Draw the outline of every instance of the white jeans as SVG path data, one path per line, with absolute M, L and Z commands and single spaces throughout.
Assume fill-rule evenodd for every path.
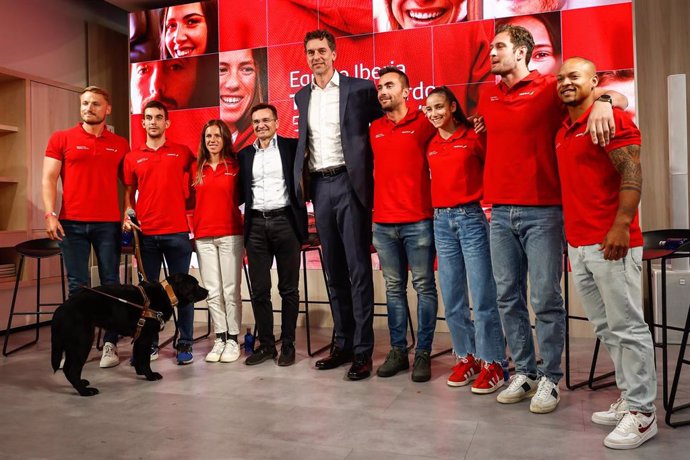
M 631 248 L 625 258 L 615 261 L 605 261 L 598 245 L 575 247 L 568 245 L 568 253 L 576 286 L 581 297 L 583 306 L 597 336 L 606 347 L 613 361 L 617 385 L 632 411 L 654 412 L 657 387 L 657 379 L 654 360 L 654 350 L 650 330 L 643 317 L 641 283 L 642 247 Z
M 223 237 L 201 238 L 196 240 L 196 245 L 202 282 L 204 286 L 209 292 L 207 301 L 214 328 L 216 334 L 226 333 L 233 335 L 239 335 L 242 316 L 241 288 L 242 261 L 244 256 L 243 235 L 232 235 Z

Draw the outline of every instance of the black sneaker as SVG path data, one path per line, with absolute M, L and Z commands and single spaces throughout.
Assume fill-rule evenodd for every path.
M 376 374 L 380 377 L 391 377 L 401 371 L 408 370 L 409 368 L 409 360 L 406 350 L 399 348 L 393 347 L 388 354 L 383 364 L 378 369 Z
M 256 365 L 264 362 L 270 359 L 275 359 L 277 356 L 277 352 L 274 346 L 265 346 L 261 345 L 256 351 L 245 360 L 245 365 Z
M 280 355 L 277 362 L 278 366 L 289 366 L 295 363 L 295 348 L 293 343 L 289 342 L 284 342 L 281 347 Z
M 418 350 L 415 355 L 412 374 L 412 381 L 417 382 L 424 382 L 429 381 L 431 377 L 431 373 L 430 352 L 426 350 Z

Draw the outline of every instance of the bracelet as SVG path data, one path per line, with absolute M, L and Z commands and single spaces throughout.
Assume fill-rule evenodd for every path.
M 51 216 L 53 216 L 57 218 L 58 216 L 55 211 L 50 211 L 52 212 L 46 212 L 44 216 L 44 219 L 46 219 Z

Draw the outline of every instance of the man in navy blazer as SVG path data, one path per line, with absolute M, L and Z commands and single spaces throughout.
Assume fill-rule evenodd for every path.
M 370 122 L 382 115 L 375 87 L 371 81 L 348 77 L 334 70 L 336 54 L 335 39 L 331 33 L 323 30 L 306 33 L 304 41 L 307 62 L 313 73 L 313 82 L 300 90 L 294 97 L 299 113 L 299 139 L 293 177 L 300 201 L 309 194 L 314 205 L 317 229 L 323 247 L 325 268 L 328 279 L 335 333 L 335 347 L 328 357 L 316 362 L 316 367 L 321 370 L 332 369 L 349 362 L 353 363 L 347 375 L 350 380 L 364 379 L 370 375 L 374 340 L 373 327 L 373 288 L 370 250 L 371 238 L 371 212 L 373 201 L 373 160 L 368 131 Z
M 276 108 L 269 104 L 257 104 L 250 111 L 253 130 L 257 138 L 256 142 L 239 151 L 241 192 L 245 205 L 245 245 L 247 252 L 252 295 L 252 305 L 257 326 L 260 345 L 256 351 L 244 361 L 246 365 L 255 365 L 277 357 L 273 330 L 273 309 L 271 301 L 271 267 L 275 256 L 278 274 L 278 289 L 282 300 L 281 351 L 278 361 L 278 366 L 289 366 L 295 362 L 295 333 L 299 304 L 299 293 L 298 289 L 301 245 L 307 238 L 307 215 L 304 203 L 295 196 L 293 169 L 296 154 L 297 140 L 277 136 L 278 117 Z

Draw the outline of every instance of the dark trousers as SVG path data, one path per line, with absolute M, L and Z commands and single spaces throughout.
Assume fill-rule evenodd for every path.
M 262 346 L 275 347 L 273 312 L 271 297 L 271 267 L 275 256 L 278 274 L 278 290 L 282 300 L 281 315 L 281 340 L 285 343 L 295 341 L 295 333 L 299 304 L 299 293 L 298 289 L 301 245 L 286 214 L 269 217 L 253 215 L 245 245 L 247 253 L 252 294 L 252 306 L 258 330 L 258 337 Z
M 314 206 L 317 230 L 322 244 L 325 267 L 328 279 L 335 333 L 335 343 L 338 348 L 356 353 L 371 356 L 374 344 L 373 321 L 373 288 L 371 258 L 371 212 L 360 203 L 352 187 L 348 174 L 344 172 L 330 177 L 321 177 L 316 174 L 312 175 L 312 198 Z
M 92 246 L 96 256 L 101 285 L 116 285 L 120 283 L 119 274 L 121 243 L 121 228 L 119 222 L 90 222 L 64 220 L 60 222 L 66 234 L 60 243 L 67 272 L 69 292 L 70 296 L 76 293 L 83 286 L 90 286 L 90 272 L 89 260 Z M 111 331 L 106 331 L 103 341 L 118 344 L 118 333 Z
M 187 232 L 157 235 L 141 235 L 140 247 L 143 269 L 149 281 L 154 282 L 159 281 L 163 258 L 165 258 L 169 275 L 180 273 L 188 273 L 192 254 L 192 246 Z M 178 309 L 178 327 L 180 335 L 178 343 L 191 345 L 193 341 L 194 313 L 193 304 L 179 305 Z

